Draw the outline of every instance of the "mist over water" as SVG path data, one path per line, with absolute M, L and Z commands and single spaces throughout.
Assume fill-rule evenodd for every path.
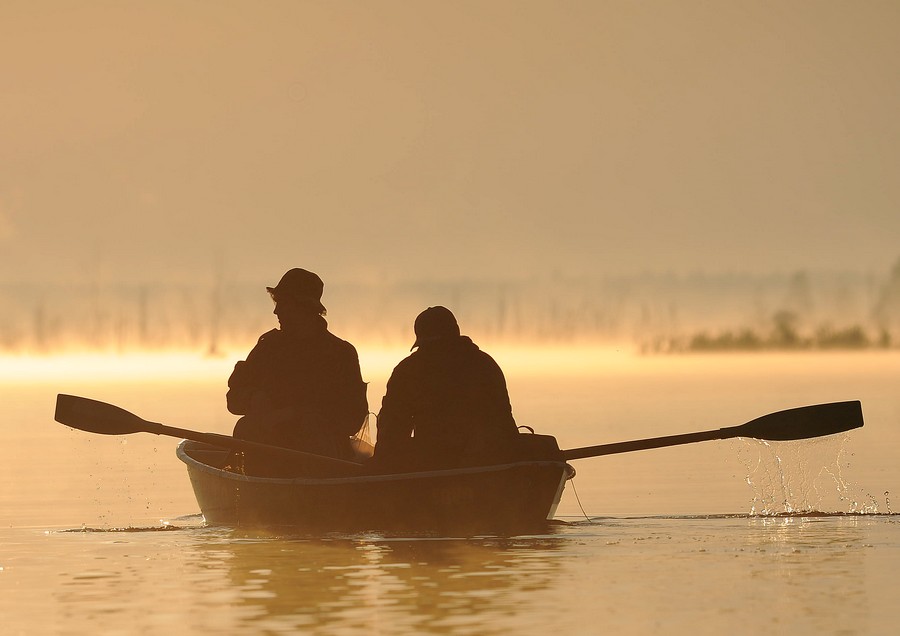
M 554 276 L 512 279 L 469 279 L 326 282 L 324 298 L 331 330 L 360 347 L 401 346 L 412 339 L 412 320 L 425 306 L 442 305 L 452 308 L 465 332 L 483 344 L 535 345 L 587 343 L 635 348 L 646 353 L 729 350 L 894 348 L 900 344 L 900 260 L 891 271 L 877 274 L 800 271 L 783 275 L 758 276 L 730 274 L 682 276 L 648 274 L 623 278 Z M 209 283 L 103 284 L 99 281 L 78 284 L 0 285 L 0 354 L 51 354 L 70 351 L 117 353 L 176 350 L 216 355 L 250 348 L 258 336 L 277 325 L 264 286 L 273 282 L 241 283 L 223 276 Z

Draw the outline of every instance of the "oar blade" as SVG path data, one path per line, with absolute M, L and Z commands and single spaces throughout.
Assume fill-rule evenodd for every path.
M 844 401 L 793 408 L 765 415 L 733 429 L 738 436 L 773 441 L 785 441 L 805 439 L 845 432 L 863 426 L 863 415 L 860 401 Z
M 58 394 L 56 403 L 55 420 L 70 427 L 88 432 L 109 435 L 120 435 L 148 431 L 148 425 L 146 421 L 130 412 L 117 406 L 88 398 L 64 394 Z

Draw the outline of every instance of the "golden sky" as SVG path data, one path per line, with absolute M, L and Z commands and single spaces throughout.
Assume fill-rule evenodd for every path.
M 525 277 L 548 272 L 595 275 L 641 272 L 776 271 L 815 268 L 886 271 L 900 254 L 900 3 L 892 1 L 546 1 L 257 1 L 133 2 L 3 0 L 0 17 L 0 281 L 127 281 L 209 279 L 218 261 L 232 278 L 272 283 L 292 265 L 317 270 L 327 281 L 356 279 Z

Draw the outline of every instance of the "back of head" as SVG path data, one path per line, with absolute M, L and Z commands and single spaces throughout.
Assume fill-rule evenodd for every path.
M 325 286 L 319 276 L 307 270 L 299 268 L 293 268 L 286 272 L 275 287 L 265 288 L 276 302 L 280 300 L 290 300 L 300 305 L 306 306 L 320 314 L 324 314 L 326 310 L 320 300 Z
M 460 336 L 460 329 L 453 313 L 448 309 L 442 306 L 434 306 L 422 311 L 416 318 L 414 326 L 416 339 L 412 349 L 428 343 Z

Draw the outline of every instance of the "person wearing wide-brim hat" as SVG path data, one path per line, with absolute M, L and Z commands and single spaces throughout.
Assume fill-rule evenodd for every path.
M 450 309 L 436 305 L 421 312 L 414 322 L 415 340 L 412 353 L 398 364 L 392 372 L 377 420 L 377 440 L 373 465 L 383 470 L 444 468 L 493 463 L 509 449 L 518 432 L 512 411 L 505 378 L 498 364 L 461 332 L 457 321 Z
M 330 333 L 325 318 L 326 310 L 321 301 L 324 285 L 318 275 L 305 269 L 295 268 L 286 272 L 276 286 L 265 288 L 275 303 L 274 312 L 280 327 L 263 334 L 245 360 L 237 362 L 228 382 L 227 405 L 229 412 L 243 416 L 235 426 L 234 435 L 244 439 L 346 459 L 352 457 L 350 438 L 360 430 L 368 414 L 365 384 L 362 379 L 357 352 L 353 345 Z

